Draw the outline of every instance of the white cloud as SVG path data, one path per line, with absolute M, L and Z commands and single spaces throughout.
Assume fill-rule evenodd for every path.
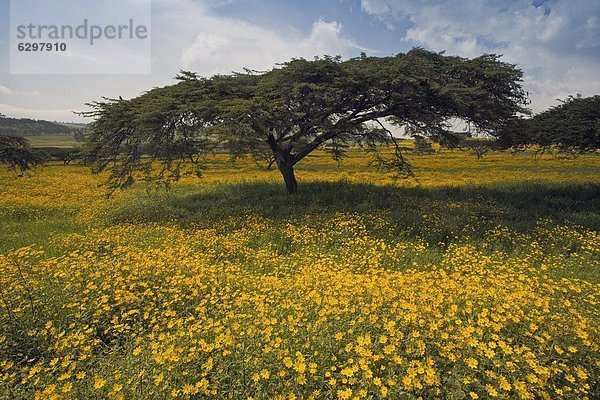
M 275 63 L 286 61 L 294 57 L 304 57 L 311 58 L 316 55 L 335 55 L 339 53 L 346 54 L 359 48 L 355 43 L 341 37 L 341 25 L 336 22 L 328 22 L 321 20 L 314 22 L 310 34 L 304 37 L 292 38 L 285 38 L 271 31 L 260 27 L 234 21 L 226 21 L 212 20 L 208 20 L 203 25 L 202 31 L 198 33 L 192 45 L 185 50 L 181 57 L 181 64 L 183 68 L 197 70 L 207 75 L 241 70 L 244 67 L 261 70 L 272 67 Z
M 258 70 L 270 68 L 276 63 L 286 61 L 294 57 L 302 57 L 311 58 L 316 55 L 350 55 L 361 49 L 356 43 L 343 37 L 341 23 L 319 19 L 314 22 L 309 32 L 303 33 L 290 28 L 285 34 L 257 25 L 240 20 L 214 14 L 206 2 L 196 2 L 189 0 L 178 0 L 166 2 L 162 0 L 155 7 L 157 17 L 153 22 L 154 38 L 161 41 L 159 53 L 160 63 L 164 62 L 163 51 L 175 50 L 175 58 L 170 61 L 171 68 L 191 69 L 205 75 L 238 71 L 245 67 Z
M 531 93 L 532 107 L 536 112 L 556 103 L 555 98 L 580 92 L 585 95 L 600 94 L 600 80 L 597 73 L 597 66 L 600 61 L 600 2 L 578 0 L 547 2 L 535 7 L 530 0 L 511 0 L 499 2 L 472 0 L 424 0 L 420 1 L 400 0 L 362 0 L 363 10 L 379 17 L 388 24 L 392 21 L 408 21 L 409 25 L 404 40 L 435 50 L 446 50 L 450 53 L 468 57 L 477 56 L 484 52 L 503 54 L 506 61 L 515 63 L 525 71 L 525 86 Z
M 6 86 L 0 85 L 0 95 L 6 95 L 11 94 L 13 93 L 11 89 Z

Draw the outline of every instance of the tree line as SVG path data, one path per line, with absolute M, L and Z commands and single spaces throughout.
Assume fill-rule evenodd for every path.
M 85 128 L 85 124 L 68 125 L 42 120 L 37 120 L 25 118 L 10 118 L 0 113 L 0 135 L 5 136 L 31 136 L 54 135 L 71 135 L 75 133 L 82 133 Z

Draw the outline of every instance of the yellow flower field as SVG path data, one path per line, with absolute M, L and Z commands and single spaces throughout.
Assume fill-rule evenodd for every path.
M 561 161 L 547 156 L 535 161 L 531 155 L 491 154 L 480 161 L 461 152 L 448 152 L 411 158 L 418 179 L 404 181 L 366 167 L 366 158 L 354 153 L 339 165 L 318 153 L 298 169 L 300 192 L 296 197 L 282 194 L 279 172 L 262 170 L 246 159 L 233 166 L 223 157 L 212 158 L 202 180 L 185 179 L 166 193 L 136 188 L 109 199 L 102 197 L 101 179 L 82 166 L 48 166 L 23 179 L 1 171 L 0 226 L 3 230 L 0 259 L 0 398 L 73 399 L 419 399 L 590 399 L 599 397 L 600 247 L 598 204 L 600 160 L 596 154 Z

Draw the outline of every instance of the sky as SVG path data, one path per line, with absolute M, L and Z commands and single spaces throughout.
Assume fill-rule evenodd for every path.
M 249 68 L 263 70 L 295 57 L 311 59 L 317 55 L 340 55 L 345 58 L 357 56 L 362 52 L 375 56 L 386 56 L 408 51 L 415 46 L 470 58 L 486 53 L 503 54 L 502 60 L 515 64 L 524 71 L 524 86 L 530 93 L 532 111 L 538 112 L 558 103 L 558 99 L 579 93 L 585 96 L 600 94 L 600 2 L 595 0 L 331 0 L 152 0 L 151 51 L 151 74 L 64 74 L 22 75 L 9 73 L 10 0 L 0 0 L 0 112 L 8 116 L 63 121 L 87 121 L 73 112 L 86 110 L 86 103 L 106 97 L 134 97 L 154 87 L 172 84 L 174 76 L 181 70 L 190 70 L 206 76 Z M 127 59 L 126 49 L 118 49 L 110 53 L 112 60 Z

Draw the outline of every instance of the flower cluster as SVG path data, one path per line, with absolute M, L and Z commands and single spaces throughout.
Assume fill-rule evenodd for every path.
M 386 225 L 379 216 L 337 215 L 317 227 L 276 223 L 258 218 L 247 220 L 243 229 L 228 230 L 226 220 L 221 229 L 185 229 L 161 225 L 119 225 L 65 238 L 60 245 L 64 254 L 51 258 L 30 247 L 11 251 L 0 258 L 4 307 L 1 324 L 0 349 L 1 389 L 17 397 L 35 393 L 38 398 L 89 398 L 95 396 L 114 398 L 183 398 L 212 396 L 230 398 L 466 398 L 578 398 L 589 396 L 598 379 L 598 286 L 583 280 L 556 277 L 557 259 L 546 259 L 533 238 L 530 250 L 517 257 L 487 254 L 470 245 L 452 245 L 435 264 L 425 265 L 426 244 L 370 238 L 364 222 Z M 600 264 L 599 236 L 590 230 L 575 236 L 571 230 L 569 241 L 581 244 L 577 254 L 597 269 Z M 287 238 L 293 250 L 284 252 L 256 240 L 259 231 L 276 230 Z M 546 238 L 558 234 L 554 231 L 545 231 Z M 490 240 L 501 233 L 492 230 Z

